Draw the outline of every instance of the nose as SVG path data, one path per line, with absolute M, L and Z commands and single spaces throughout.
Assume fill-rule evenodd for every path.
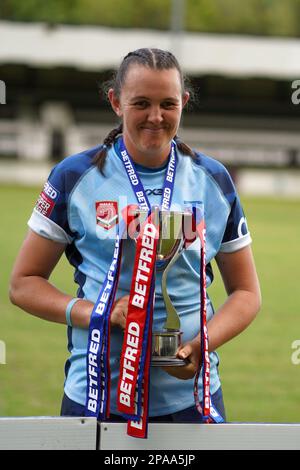
M 156 125 L 160 124 L 163 120 L 162 110 L 160 106 L 151 106 L 149 110 L 148 121 Z

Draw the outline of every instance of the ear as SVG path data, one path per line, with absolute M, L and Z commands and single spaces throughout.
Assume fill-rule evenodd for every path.
M 122 113 L 119 99 L 116 95 L 113 88 L 110 88 L 108 92 L 108 98 L 112 107 L 112 108 L 119 118 L 120 117 L 122 116 Z
M 182 101 L 182 107 L 186 107 L 185 106 L 189 100 L 190 98 L 190 93 L 186 91 L 183 96 Z

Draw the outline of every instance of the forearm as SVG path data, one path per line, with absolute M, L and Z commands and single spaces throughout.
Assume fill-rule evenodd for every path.
M 10 290 L 10 298 L 13 303 L 29 313 L 46 320 L 57 323 L 66 324 L 66 320 L 65 313 L 67 305 L 72 298 L 71 296 L 60 291 L 47 280 L 39 276 L 24 276 L 16 282 L 12 283 Z M 91 302 L 84 300 L 77 301 L 72 309 L 72 324 L 77 327 L 88 328 L 90 315 L 93 307 Z
M 207 324 L 209 343 L 209 351 L 213 351 L 244 331 L 255 318 L 260 308 L 260 298 L 258 294 L 247 291 L 239 290 L 231 294 L 226 301 L 218 310 Z

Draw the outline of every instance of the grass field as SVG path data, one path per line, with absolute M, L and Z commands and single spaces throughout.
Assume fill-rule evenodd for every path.
M 300 422 L 300 365 L 292 364 L 292 342 L 300 338 L 300 200 L 243 199 L 243 204 L 254 241 L 253 247 L 263 295 L 263 308 L 251 326 L 237 338 L 219 349 L 220 369 L 228 420 L 244 422 Z M 64 377 L 64 363 L 67 356 L 66 327 L 40 320 L 25 313 L 10 304 L 8 298 L 8 282 L 15 256 L 27 230 L 26 224 L 39 191 L 35 188 L 7 187 L 0 187 L 1 226 L 0 231 L 0 339 L 6 344 L 6 364 L 0 364 L 0 416 L 58 415 Z M 63 259 L 51 280 L 73 296 L 77 288 L 72 284 L 72 272 Z M 224 301 L 225 294 L 218 274 L 209 293 L 216 307 Z

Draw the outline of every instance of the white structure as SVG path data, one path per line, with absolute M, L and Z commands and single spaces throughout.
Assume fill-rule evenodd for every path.
M 141 47 L 156 47 L 172 50 L 177 55 L 185 73 L 191 76 L 215 76 L 235 78 L 261 78 L 291 81 L 291 106 L 297 106 L 297 100 L 292 99 L 300 94 L 293 84 L 300 83 L 300 39 L 186 33 L 180 33 L 180 48 L 172 32 L 164 31 L 119 29 L 85 26 L 50 25 L 39 23 L 20 23 L 0 21 L 0 65 L 15 65 L 40 69 L 68 67 L 84 72 L 101 72 L 118 67 L 121 58 L 131 50 Z M 251 164 L 282 167 L 292 161 L 300 165 L 300 129 L 295 119 L 272 116 L 267 119 L 258 116 L 244 117 L 242 130 L 239 117 L 226 115 L 206 116 L 202 114 L 197 127 L 189 128 L 183 126 L 180 135 L 188 144 L 229 164 Z M 21 159 L 35 165 L 39 162 L 39 174 L 34 181 L 48 170 L 44 167 L 51 152 L 55 131 L 58 139 L 63 138 L 64 154 L 68 155 L 100 143 L 112 125 L 106 125 L 105 118 L 99 124 L 88 120 L 76 120 L 68 103 L 58 99 L 41 102 L 37 116 L 33 117 L 30 109 L 22 104 L 16 119 L 0 119 L 0 155 L 17 155 Z M 7 178 L 12 166 L 7 166 L 0 171 L 3 179 Z M 10 85 L 6 83 L 7 103 L 10 96 Z M 21 172 L 13 170 L 16 180 Z M 251 185 L 247 179 L 247 186 L 250 191 Z
M 171 463 L 176 463 L 178 451 L 181 457 L 177 463 L 185 464 L 185 468 L 195 463 L 198 450 L 300 450 L 300 424 L 242 423 L 230 423 L 214 425 L 196 424 L 185 424 L 149 423 L 148 439 L 138 439 L 130 437 L 126 434 L 127 423 L 97 423 L 95 418 L 65 417 L 35 417 L 15 418 L 0 418 L 0 450 L 93 450 L 112 451 L 106 454 L 111 460 L 105 463 L 122 463 L 112 459 L 118 457 L 118 451 L 127 451 L 127 463 L 132 451 L 149 450 L 149 454 L 145 453 L 140 456 L 140 461 L 151 464 L 170 463 L 171 455 L 167 456 L 163 451 L 171 450 L 175 453 Z M 160 451 L 157 458 L 154 451 Z
M 172 50 L 174 37 L 170 32 L 147 30 L 113 29 L 104 27 L 56 25 L 51 27 L 46 24 L 38 23 L 14 23 L 0 20 L 0 63 L 24 64 L 39 67 L 70 66 L 83 70 L 96 71 L 116 68 L 122 57 L 132 50 L 142 47 L 155 47 Z M 300 77 L 300 39 L 274 38 L 231 35 L 185 33 L 181 35 L 180 54 L 179 59 L 185 72 L 190 75 L 214 74 L 225 76 L 282 78 L 294 80 Z

